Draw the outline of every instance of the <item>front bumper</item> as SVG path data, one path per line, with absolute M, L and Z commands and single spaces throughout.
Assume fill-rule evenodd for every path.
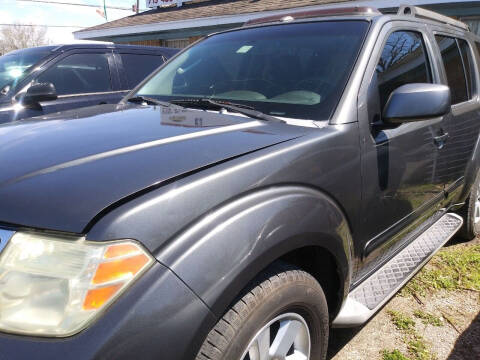
M 215 317 L 197 296 L 174 274 L 159 263 L 155 264 L 92 324 L 80 333 L 67 338 L 40 338 L 0 333 L 0 360 L 46 359 L 50 360 L 55 359 L 83 360 L 96 359 L 143 359 L 192 360 L 206 335 L 215 322 Z

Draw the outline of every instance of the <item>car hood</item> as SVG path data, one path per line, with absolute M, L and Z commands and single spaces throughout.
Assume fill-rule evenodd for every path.
M 108 207 L 126 198 L 216 163 L 302 136 L 304 128 L 285 124 L 260 121 L 241 116 L 196 110 L 181 110 L 163 107 L 128 105 L 103 105 L 16 122 L 0 126 L 0 223 L 78 233 L 82 233 L 95 216 Z

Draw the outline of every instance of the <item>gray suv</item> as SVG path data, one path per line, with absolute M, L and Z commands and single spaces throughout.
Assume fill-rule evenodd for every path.
M 6 359 L 52 359 L 285 360 L 324 359 L 327 348 L 329 327 L 359 326 L 369 320 L 457 231 L 468 240 L 480 232 L 480 156 L 479 41 L 463 23 L 418 8 L 402 7 L 397 15 L 384 15 L 371 8 L 348 8 L 296 13 L 252 21 L 241 28 L 211 35 L 173 57 L 120 102 L 42 116 L 0 126 L 0 357 Z

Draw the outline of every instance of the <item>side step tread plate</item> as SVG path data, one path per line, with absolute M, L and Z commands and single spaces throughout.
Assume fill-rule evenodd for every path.
M 333 327 L 340 327 L 357 326 L 363 324 L 409 280 L 460 228 L 463 223 L 463 219 L 458 215 L 451 213 L 446 213 L 430 227 L 373 274 L 359 285 L 350 293 L 345 301 L 339 314 L 333 323 Z

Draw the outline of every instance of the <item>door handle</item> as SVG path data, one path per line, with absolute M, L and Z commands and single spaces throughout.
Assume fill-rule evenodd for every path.
M 434 137 L 434 141 L 438 149 L 442 149 L 444 147 L 447 140 L 449 136 L 449 134 L 448 133 L 444 133 L 444 134 Z

